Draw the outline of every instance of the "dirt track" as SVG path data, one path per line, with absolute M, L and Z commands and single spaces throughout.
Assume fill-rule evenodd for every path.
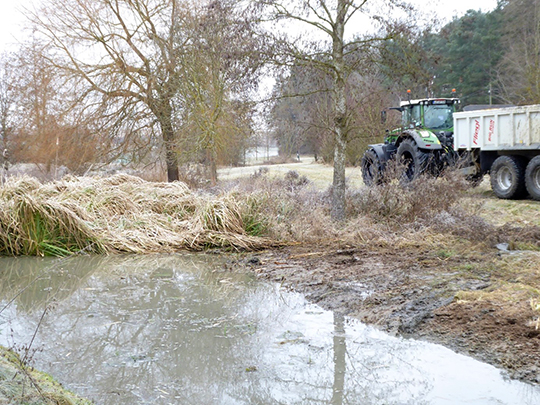
M 496 250 L 467 258 L 442 258 L 432 252 L 400 251 L 380 249 L 376 251 L 359 248 L 326 249 L 320 250 L 313 247 L 298 247 L 250 255 L 233 264 L 233 268 L 249 268 L 260 278 L 282 283 L 286 287 L 303 293 L 312 301 L 327 309 L 340 312 L 376 326 L 388 332 L 439 343 L 462 353 L 507 370 L 511 377 L 538 384 L 540 380 L 540 332 L 529 324 L 535 316 L 528 301 L 509 302 L 505 300 L 460 300 L 455 297 L 460 293 L 487 289 L 498 281 L 497 276 L 481 265 L 487 260 L 496 260 L 500 254 Z M 460 268 L 470 269 L 467 272 L 455 270 Z

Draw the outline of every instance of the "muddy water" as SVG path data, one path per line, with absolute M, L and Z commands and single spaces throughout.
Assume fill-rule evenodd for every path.
M 228 273 L 219 258 L 212 256 L 80 257 L 60 260 L 26 258 L 0 259 L 0 310 L 0 344 L 22 348 L 32 343 L 32 360 L 37 367 L 52 374 L 69 388 L 101 404 L 414 404 L 540 404 L 540 391 L 537 387 L 505 379 L 497 369 L 456 354 L 440 346 L 391 337 L 374 329 L 311 305 L 300 295 L 283 291 L 277 285 L 260 283 L 246 275 Z

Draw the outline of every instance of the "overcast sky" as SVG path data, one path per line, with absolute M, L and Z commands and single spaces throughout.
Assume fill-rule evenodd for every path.
M 0 0 L 0 51 L 7 49 L 10 43 L 14 43 L 18 40 L 24 40 L 25 33 L 21 30 L 24 23 L 24 18 L 21 11 L 24 7 L 30 7 L 33 2 L 37 2 L 40 0 Z M 486 11 L 490 11 L 496 7 L 497 0 L 427 0 L 409 0 L 422 8 L 426 8 L 435 12 L 442 19 L 449 20 L 454 16 L 460 16 L 470 9 Z

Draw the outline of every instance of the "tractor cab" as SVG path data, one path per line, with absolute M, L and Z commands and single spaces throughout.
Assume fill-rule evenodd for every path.
M 405 129 L 413 129 L 418 128 L 427 129 L 436 132 L 444 131 L 453 132 L 453 114 L 456 110 L 456 106 L 460 100 L 456 98 L 428 98 L 426 99 L 403 101 L 398 109 L 402 114 L 402 127 Z

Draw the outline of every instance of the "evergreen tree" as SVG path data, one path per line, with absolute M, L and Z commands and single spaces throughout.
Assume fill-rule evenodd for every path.
M 490 91 L 496 88 L 495 84 L 497 80 L 497 68 L 504 51 L 502 44 L 503 28 L 503 16 L 501 3 L 494 11 L 486 13 L 470 10 L 462 18 L 456 18 L 445 26 L 439 33 L 427 35 L 424 40 L 432 62 L 433 76 L 432 90 L 435 95 L 448 96 L 453 88 L 456 88 L 464 104 L 488 104 L 490 100 Z M 501 102 L 497 94 L 491 94 L 493 102 Z

